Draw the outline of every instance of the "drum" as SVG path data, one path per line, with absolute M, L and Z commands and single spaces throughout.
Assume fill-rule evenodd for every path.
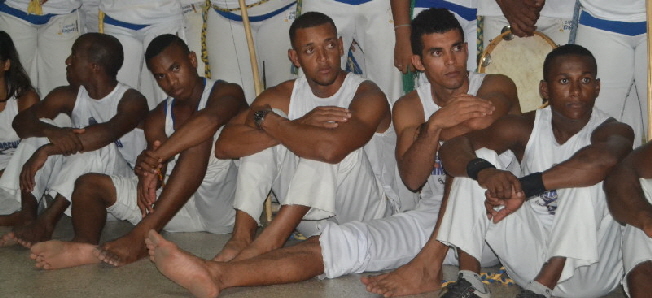
M 480 64 L 478 68 L 478 73 L 503 74 L 512 79 L 517 87 L 517 90 L 522 112 L 528 112 L 544 106 L 544 102 L 539 93 L 539 84 L 543 76 L 542 72 L 544 59 L 548 53 L 557 46 L 550 38 L 540 32 L 534 32 L 533 36 L 520 38 L 514 35 L 509 30 L 504 32 L 492 40 L 481 55 Z

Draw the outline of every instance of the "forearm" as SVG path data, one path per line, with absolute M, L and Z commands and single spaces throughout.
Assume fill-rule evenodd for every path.
M 652 206 L 646 198 L 641 186 L 639 178 L 634 169 L 629 167 L 620 166 L 609 174 L 604 184 L 604 189 L 607 195 L 607 201 L 612 215 L 617 221 L 634 226 L 642 230 L 646 220 L 649 222 L 652 217 Z
M 187 149 L 213 138 L 219 128 L 226 123 L 225 119 L 200 111 L 197 116 L 190 119 L 179 128 L 155 151 L 156 155 L 163 160 L 167 160 L 179 153 Z
M 279 144 L 279 142 L 264 131 L 252 128 L 243 124 L 236 124 L 225 127 L 215 145 L 215 153 L 217 158 L 224 159 L 236 159 L 244 156 L 248 156 L 261 151 L 265 149 Z
M 439 139 L 442 132 L 440 129 L 428 129 L 426 125 L 422 125 L 419 129 L 420 131 L 415 141 L 402 156 L 398 160 L 399 173 L 404 183 L 410 190 L 415 191 L 421 187 L 427 180 L 432 170 L 433 166 L 436 161 L 437 150 L 439 149 Z
M 32 137 L 48 137 L 48 131 L 58 129 L 58 127 L 42 121 L 35 116 L 30 110 L 26 110 L 24 113 L 20 113 L 14 118 L 12 126 L 20 138 L 24 139 Z

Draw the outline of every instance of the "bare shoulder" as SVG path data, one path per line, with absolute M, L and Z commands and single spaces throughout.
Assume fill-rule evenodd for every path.
M 404 123 L 408 122 L 413 123 L 422 123 L 425 118 L 425 113 L 420 99 L 416 91 L 411 91 L 411 92 L 403 96 L 395 103 L 392 111 L 393 119 L 395 123 Z
M 276 86 L 269 88 L 264 91 L 252 102 L 251 106 L 254 107 L 254 106 L 269 105 L 273 108 L 281 109 L 286 113 L 288 113 L 290 98 L 292 94 L 294 88 L 294 84 L 295 80 L 289 80 Z
M 610 118 L 606 120 L 595 129 L 592 134 L 592 140 L 597 141 L 604 141 L 609 139 L 613 137 L 620 138 L 624 141 L 633 143 L 635 136 L 633 129 L 628 125 L 613 118 Z
M 122 100 L 138 102 L 147 103 L 146 98 L 137 90 L 130 88 L 123 94 Z
M 240 85 L 234 83 L 230 83 L 223 81 L 217 81 L 213 87 L 207 104 L 208 105 L 216 104 L 223 101 L 235 101 L 240 102 L 241 105 L 245 106 L 246 102 L 244 92 Z
M 39 102 L 41 100 L 40 99 L 37 93 L 33 90 L 29 90 L 24 92 L 21 96 L 17 98 L 18 110 L 18 111 L 22 111 L 26 109 Z

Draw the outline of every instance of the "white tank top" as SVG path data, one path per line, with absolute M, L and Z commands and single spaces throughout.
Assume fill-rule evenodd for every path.
M 590 13 L 594 17 L 610 21 L 631 22 L 642 22 L 646 21 L 646 13 L 645 0 L 620 0 L 616 1 L 612 0 L 579 0 L 583 9 Z
M 118 110 L 118 106 L 124 94 L 130 87 L 122 83 L 118 83 L 114 89 L 108 95 L 101 99 L 97 100 L 90 97 L 86 89 L 82 86 L 79 87 L 79 91 L 71 117 L 72 127 L 81 128 L 94 124 L 107 122 L 117 114 Z M 114 142 L 125 159 L 132 167 L 135 165 L 135 160 L 145 147 L 144 136 L 141 129 L 134 129 L 124 135 Z
M 44 14 L 64 14 L 69 13 L 81 6 L 81 0 L 50 0 L 43 4 L 42 5 L 42 9 Z M 31 1 L 29 0 L 6 0 L 5 4 L 9 6 L 26 12 L 28 6 Z
M 102 0 L 100 4 L 100 10 L 112 18 L 123 22 L 145 25 L 181 21 L 182 17 L 182 11 L 181 4 L 176 0 Z
M 591 136 L 594 130 L 610 117 L 607 114 L 594 107 L 589 122 L 582 129 L 563 144 L 558 144 L 552 131 L 552 112 L 550 107 L 536 110 L 534 125 L 521 162 L 521 167 L 523 176 L 536 172 L 541 172 L 572 157 L 577 151 L 586 146 L 591 144 Z M 558 204 L 557 199 L 558 197 L 557 190 L 549 190 L 537 197 L 532 198 L 528 202 L 543 221 L 545 223 L 551 225 Z M 597 195 L 605 196 L 600 186 L 600 190 Z
M 18 113 L 18 103 L 14 96 L 12 96 L 6 102 L 4 110 L 0 112 L 0 169 L 4 169 L 16 148 L 20 142 L 20 139 L 12 126 L 12 123 L 15 117 Z
M 429 199 L 435 197 L 439 200 L 443 199 L 446 176 L 440 159 L 437 152 L 436 155 L 436 159 L 430 176 L 421 191 L 421 195 L 422 199 Z M 435 102 L 432 96 L 431 85 L 430 83 L 425 83 L 418 87 L 416 90 L 421 102 L 424 112 L 424 122 L 429 120 L 427 119 L 441 108 Z M 482 85 L 482 83 L 486 75 L 473 72 L 469 72 L 469 89 L 467 94 L 474 96 L 477 95 L 477 92 Z
M 552 18 L 572 19 L 574 10 L 575 0 L 546 0 L 545 4 L 540 13 L 540 16 Z M 478 15 L 485 16 L 503 16 L 503 13 L 499 6 L 495 0 L 479 0 Z M 612 1 L 614 0 L 607 0 Z

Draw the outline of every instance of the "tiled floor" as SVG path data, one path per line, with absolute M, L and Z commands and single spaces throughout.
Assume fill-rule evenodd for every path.
M 67 297 L 118 297 L 122 298 L 139 297 L 191 297 L 187 291 L 164 277 L 149 260 L 144 260 L 119 268 L 114 268 L 107 265 L 89 265 L 76 268 L 48 271 L 35 269 L 27 249 L 17 246 L 0 248 L 0 297 L 46 297 L 50 298 Z M 225 290 L 219 297 L 259 297 L 302 298 L 377 297 L 377 295 L 368 294 L 359 279 L 360 275 L 350 275 L 341 278 L 320 281 L 316 279 L 293 284 L 263 287 L 234 288 Z M 182 248 L 205 258 L 211 258 L 226 241 L 229 235 L 216 235 L 204 233 L 183 233 L 173 234 L 167 233 L 165 237 L 175 242 Z M 132 226 L 119 222 L 110 222 L 103 237 L 105 239 L 113 239 L 125 233 Z M 514 297 L 520 290 L 515 286 L 500 286 L 492 283 L 491 288 L 493 297 Z M 69 239 L 72 235 L 72 229 L 69 218 L 64 218 L 57 228 L 54 237 L 58 239 Z M 444 269 L 444 279 L 455 279 L 456 269 L 451 266 Z M 614 298 L 625 297 L 620 288 L 607 297 Z M 437 297 L 436 292 L 411 297 Z M 0 236 L 10 230 L 0 226 Z

